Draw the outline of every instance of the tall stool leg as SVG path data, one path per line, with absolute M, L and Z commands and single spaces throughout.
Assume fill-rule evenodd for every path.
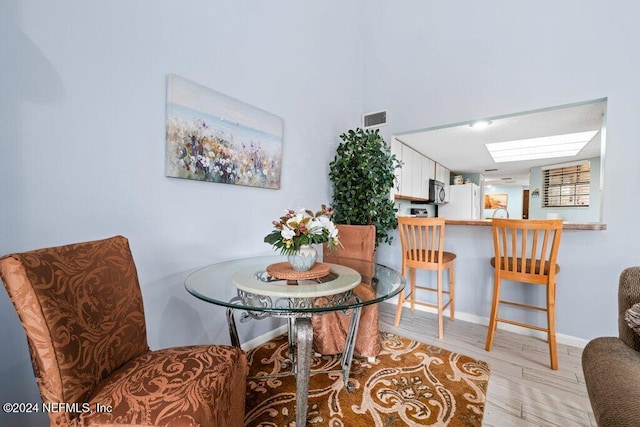
M 438 314 L 437 312 L 438 318 L 438 339 L 443 339 L 444 332 L 443 331 L 443 302 L 442 285 L 442 281 L 443 271 L 441 267 L 437 271 L 437 306 Z
M 411 312 L 415 312 L 415 301 L 416 285 L 415 280 L 416 282 L 416 268 L 409 267 L 410 273 L 410 281 L 411 285 L 410 302 L 410 306 Z
M 485 349 L 490 352 L 492 346 L 492 342 L 494 337 L 494 333 L 497 325 L 497 317 L 499 301 L 500 287 L 500 276 L 497 268 L 494 274 L 494 289 L 492 302 L 492 306 Z
M 398 326 L 400 322 L 403 308 L 406 298 L 405 294 L 406 286 L 404 290 L 398 295 L 398 302 L 397 306 L 395 319 L 394 326 Z M 402 274 L 406 279 L 406 269 L 404 260 L 403 258 L 402 267 Z
M 449 282 L 450 298 L 451 302 L 450 303 L 449 310 L 450 320 L 455 320 L 455 266 L 455 262 L 451 262 L 449 269 Z
M 548 334 L 548 341 L 549 345 L 551 369 L 554 370 L 558 370 L 558 365 L 556 341 L 555 320 L 555 283 L 549 283 L 547 286 L 547 300 Z
M 405 301 L 405 292 L 404 290 L 399 293 L 398 298 L 397 308 L 396 310 L 395 321 L 394 326 L 398 326 L 400 322 L 402 312 L 404 303 Z

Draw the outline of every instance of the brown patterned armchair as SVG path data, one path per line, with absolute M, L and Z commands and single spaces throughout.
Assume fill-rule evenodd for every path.
M 55 410 L 49 413 L 51 425 L 61 426 L 100 425 L 209 426 L 241 426 L 243 422 L 246 378 L 248 369 L 246 354 L 241 350 L 230 346 L 214 345 L 189 346 L 150 351 L 147 342 L 143 303 L 136 270 L 127 239 L 119 235 L 110 239 L 62 246 L 0 257 L 0 275 L 26 332 L 34 370 L 43 401 Z
M 362 283 L 355 288 L 354 292 L 363 299 L 370 299 L 376 296 L 371 281 L 373 275 L 376 234 L 375 226 L 371 225 L 337 225 L 342 247 L 330 253 L 325 246 L 323 253 L 323 262 L 336 263 L 353 268 L 362 275 Z M 312 317 L 314 351 L 323 355 L 343 353 L 350 317 L 336 312 L 331 312 L 323 315 Z M 374 360 L 381 350 L 381 344 L 379 334 L 379 313 L 377 304 L 373 304 L 362 307 L 355 346 L 355 354 Z

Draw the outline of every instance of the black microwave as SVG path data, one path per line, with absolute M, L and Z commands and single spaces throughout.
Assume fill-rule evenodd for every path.
M 445 187 L 444 183 L 433 179 L 429 179 L 429 193 L 428 202 L 434 204 L 442 204 L 446 203 L 445 198 L 446 198 Z

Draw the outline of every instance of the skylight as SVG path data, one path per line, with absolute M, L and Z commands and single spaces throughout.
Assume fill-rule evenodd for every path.
M 598 131 L 583 132 L 519 140 L 486 144 L 487 149 L 496 163 L 549 158 L 573 156 L 577 155 L 592 138 L 596 135 Z

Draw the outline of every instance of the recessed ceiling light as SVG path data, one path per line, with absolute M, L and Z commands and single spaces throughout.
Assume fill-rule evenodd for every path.
M 469 124 L 469 126 L 475 129 L 480 130 L 485 128 L 492 124 L 492 121 L 488 120 L 479 120 Z
M 588 142 L 596 135 L 598 131 L 583 132 L 520 140 L 497 143 L 486 144 L 487 149 L 496 163 L 526 160 L 573 156 L 577 155 Z

